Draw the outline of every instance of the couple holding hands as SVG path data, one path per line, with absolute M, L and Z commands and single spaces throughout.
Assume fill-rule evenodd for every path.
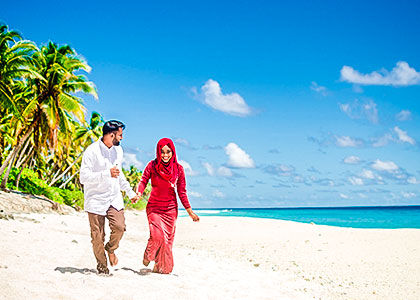
M 143 257 L 143 265 L 148 266 L 151 261 L 155 262 L 153 272 L 167 274 L 173 270 L 173 260 L 172 249 L 178 212 L 176 191 L 182 204 L 194 222 L 199 221 L 199 217 L 193 212 L 187 196 L 186 189 L 185 173 L 183 167 L 178 163 L 173 142 L 167 138 L 163 138 L 157 143 L 156 158 L 148 163 L 142 175 L 141 181 L 134 192 L 120 169 L 123 158 L 123 150 L 119 145 L 123 137 L 124 123 L 117 121 L 108 121 L 104 124 L 102 138 L 90 145 L 84 152 L 80 171 L 80 181 L 84 187 L 84 209 L 88 214 L 91 232 L 93 251 L 97 261 L 97 269 L 99 274 L 109 274 L 105 250 L 108 254 L 110 265 L 114 266 L 119 262 L 114 252 L 117 248 L 125 230 L 124 204 L 121 191 L 125 191 L 132 202 L 137 202 L 151 179 L 152 189 L 146 209 L 150 232 L 150 236 Z M 111 232 L 109 241 L 104 246 L 105 238 L 105 218 L 108 219 Z

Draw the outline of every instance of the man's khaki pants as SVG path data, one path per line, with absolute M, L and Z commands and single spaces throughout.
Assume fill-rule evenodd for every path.
M 124 210 L 117 211 L 114 207 L 110 206 L 105 216 L 99 215 L 92 213 L 88 212 L 90 226 L 91 230 L 91 234 L 93 250 L 98 264 L 102 264 L 107 266 L 107 259 L 105 254 L 105 250 L 110 253 L 113 253 L 118 247 L 126 227 L 125 224 Z M 105 222 L 105 218 L 108 219 L 111 232 L 110 238 L 108 243 L 104 247 L 105 237 L 105 232 L 104 228 Z

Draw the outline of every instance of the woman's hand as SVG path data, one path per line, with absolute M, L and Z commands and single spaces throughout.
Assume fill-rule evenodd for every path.
M 188 209 L 187 210 L 187 211 L 189 215 L 192 219 L 194 222 L 198 222 L 200 220 L 198 216 L 199 215 L 197 215 L 193 212 L 191 208 L 190 208 Z

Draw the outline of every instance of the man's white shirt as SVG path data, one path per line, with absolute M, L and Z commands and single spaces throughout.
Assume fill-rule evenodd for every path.
M 85 151 L 82 158 L 82 162 L 80 172 L 80 181 L 84 186 L 84 210 L 93 213 L 104 216 L 111 205 L 116 209 L 120 210 L 124 208 L 124 204 L 121 190 L 125 191 L 130 199 L 136 196 L 136 193 L 132 190 L 121 169 L 123 158 L 123 151 L 121 146 L 113 146 L 109 149 L 100 139 L 89 146 Z M 110 169 L 117 165 L 120 170 L 118 178 L 111 177 Z

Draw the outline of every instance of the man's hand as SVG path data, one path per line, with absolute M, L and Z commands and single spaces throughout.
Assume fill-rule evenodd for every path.
M 110 169 L 111 177 L 114 178 L 118 178 L 118 177 L 120 173 L 120 171 L 117 166 L 115 166 Z
M 137 202 L 140 198 L 137 192 L 137 195 L 134 197 L 130 199 L 132 203 L 135 203 L 133 204 L 137 203 Z

